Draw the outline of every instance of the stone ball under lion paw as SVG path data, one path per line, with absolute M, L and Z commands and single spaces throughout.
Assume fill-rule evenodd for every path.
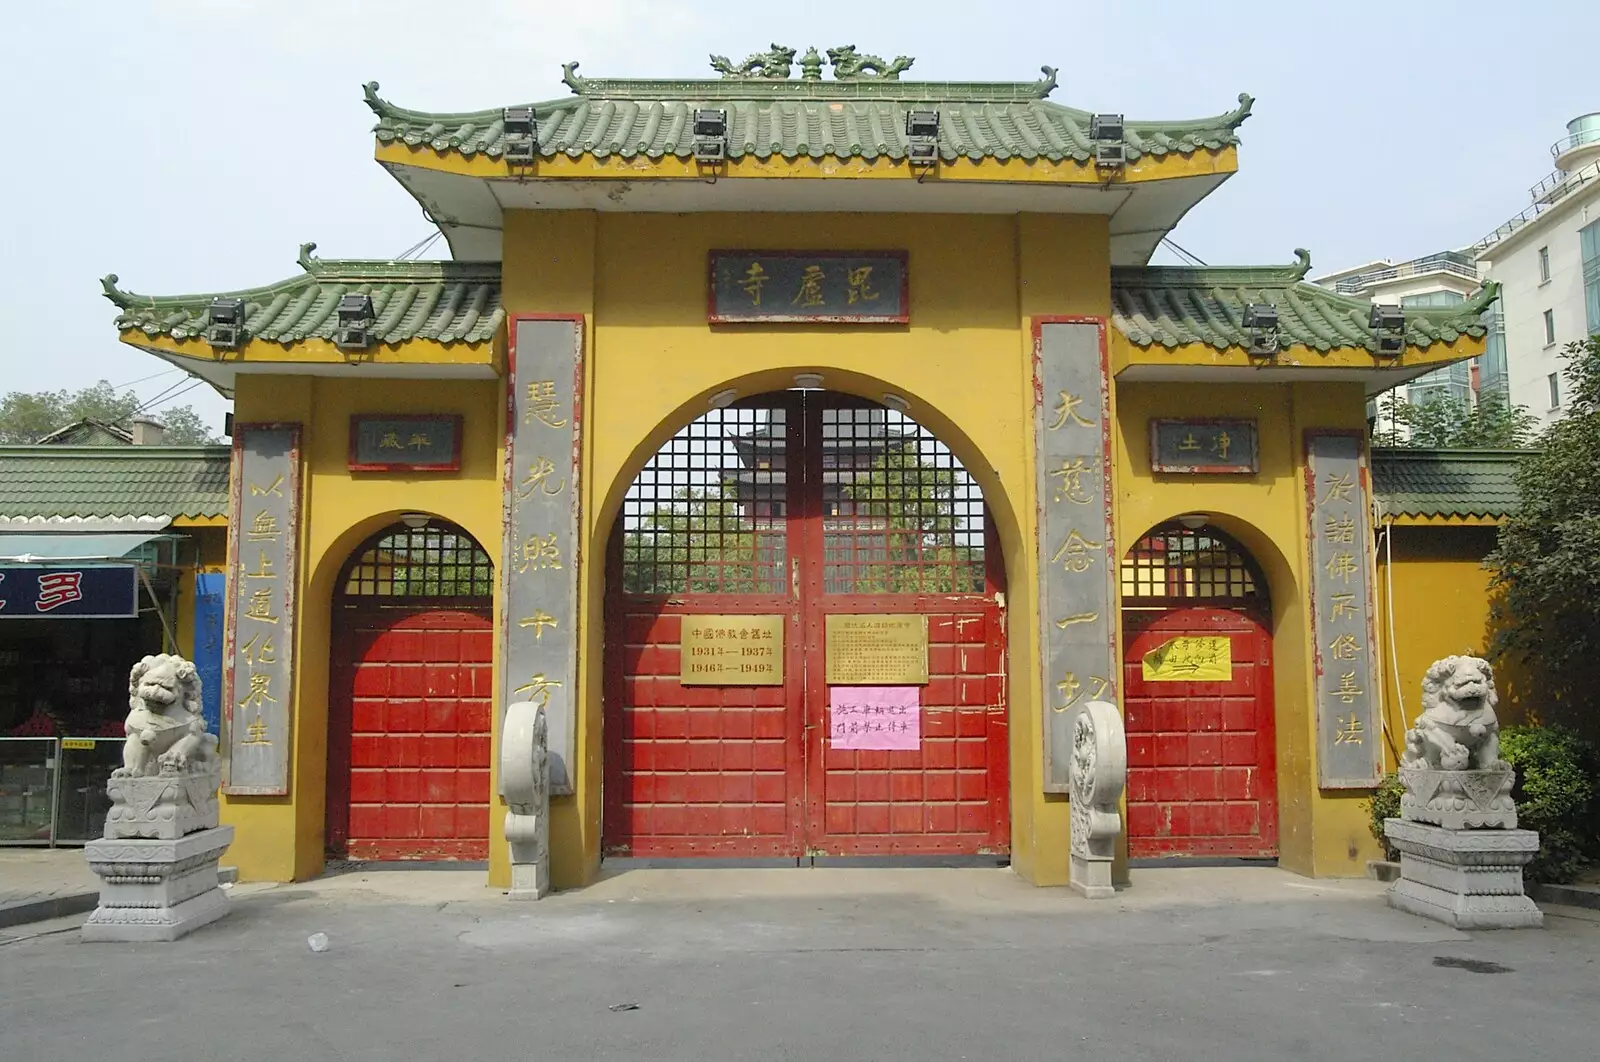
M 1443 769 L 1450 770 L 1460 770 L 1466 766 L 1469 758 L 1469 753 L 1465 746 L 1458 746 L 1441 752 L 1440 762 Z

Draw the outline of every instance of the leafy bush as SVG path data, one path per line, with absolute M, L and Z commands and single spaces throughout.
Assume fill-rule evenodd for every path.
M 1388 773 L 1381 781 L 1367 805 L 1370 815 L 1370 830 L 1384 850 L 1386 861 L 1398 861 L 1399 854 L 1384 835 L 1384 819 L 1399 817 L 1401 796 L 1404 790 L 1397 773 Z
M 1518 778 L 1513 794 L 1518 807 L 1518 826 L 1540 832 L 1541 852 L 1526 869 L 1528 880 L 1544 882 L 1572 881 L 1600 852 L 1600 802 L 1597 798 L 1600 756 L 1595 747 L 1565 728 L 1553 727 L 1505 727 L 1501 732 L 1501 755 L 1516 768 Z
M 1564 727 L 1504 727 L 1501 734 L 1501 755 L 1517 769 L 1517 782 L 1512 794 L 1518 807 L 1518 826 L 1540 832 L 1541 852 L 1526 868 L 1526 879 L 1538 882 L 1570 881 L 1600 857 L 1600 751 Z M 1403 788 L 1396 773 L 1385 775 L 1368 803 L 1371 832 L 1383 847 L 1388 861 L 1399 858 L 1382 833 L 1385 818 L 1399 817 Z

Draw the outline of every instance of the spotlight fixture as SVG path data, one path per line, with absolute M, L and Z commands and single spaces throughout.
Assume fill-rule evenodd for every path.
M 334 344 L 341 350 L 365 350 L 370 344 L 372 338 L 370 330 L 375 318 L 371 295 L 364 293 L 351 293 L 341 296 L 337 308 L 337 325 Z
M 1269 303 L 1251 303 L 1246 305 L 1243 317 L 1243 326 L 1249 333 L 1249 353 L 1255 355 L 1269 355 L 1277 353 L 1280 349 L 1279 328 L 1279 318 L 1275 306 Z
M 208 309 L 208 326 L 206 330 L 206 340 L 212 347 L 222 349 L 234 349 L 240 346 L 244 340 L 245 314 L 245 304 L 243 299 L 235 297 L 217 297 L 212 300 Z
M 1122 114 L 1095 114 L 1090 119 L 1090 139 L 1094 141 L 1094 155 L 1097 168 L 1119 169 L 1126 164 L 1126 146 L 1124 140 L 1125 128 Z
M 938 159 L 938 142 L 941 126 L 940 113 L 936 110 L 912 110 L 905 114 L 905 132 L 907 140 L 907 159 L 911 165 L 921 167 L 937 165 Z
M 504 153 L 507 163 L 525 165 L 535 161 L 538 145 L 536 116 L 532 106 L 506 107 L 503 112 Z
M 703 108 L 694 111 L 693 134 L 693 155 L 697 162 L 708 163 L 720 162 L 726 157 L 727 137 L 727 110 Z
M 1403 354 L 1406 344 L 1405 335 L 1406 323 L 1402 307 L 1390 304 L 1372 304 L 1369 313 L 1369 326 L 1374 332 L 1374 351 L 1382 357 L 1396 357 Z

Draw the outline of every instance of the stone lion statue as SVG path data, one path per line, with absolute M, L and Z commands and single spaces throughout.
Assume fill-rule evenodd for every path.
M 1402 767 L 1428 767 L 1450 771 L 1469 770 L 1501 770 L 1507 765 L 1499 756 L 1499 724 L 1494 710 L 1498 702 L 1491 665 L 1484 659 L 1468 656 L 1451 656 L 1432 663 L 1422 682 L 1423 711 L 1407 734 Z
M 121 777 L 146 777 L 160 774 L 165 767 L 174 770 L 208 767 L 216 757 L 217 738 L 206 730 L 202 714 L 201 682 L 194 665 L 180 656 L 163 654 L 145 657 L 132 667 L 129 678 L 129 712 L 125 722 L 126 739 L 122 768 L 114 773 Z

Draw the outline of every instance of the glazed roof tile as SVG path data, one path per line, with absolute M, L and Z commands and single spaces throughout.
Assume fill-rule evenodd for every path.
M 219 517 L 229 513 L 230 449 L 226 446 L 192 447 L 135 446 L 45 446 L 0 447 L 0 517 L 18 518 L 85 517 Z
M 391 344 L 414 338 L 451 342 L 489 342 L 504 319 L 498 262 L 323 260 L 309 257 L 314 244 L 302 245 L 300 262 L 305 274 L 275 284 L 233 292 L 163 297 L 133 295 L 117 288 L 115 274 L 102 281 L 105 293 L 122 311 L 117 318 L 118 329 L 181 339 L 205 335 L 208 306 L 218 295 L 242 297 L 246 304 L 246 331 L 250 337 L 289 345 L 307 337 L 333 338 L 338 297 L 352 291 L 372 294 L 378 340 Z M 1113 267 L 1112 276 L 1113 325 L 1135 346 L 1172 348 L 1201 342 L 1221 349 L 1250 345 L 1251 336 L 1241 323 L 1248 303 L 1271 303 L 1278 309 L 1281 342 L 1326 351 L 1339 347 L 1374 347 L 1366 301 L 1336 294 L 1302 280 L 1311 262 L 1302 250 L 1298 265 L 1278 267 Z M 1466 302 L 1451 308 L 1406 311 L 1408 345 L 1420 348 L 1486 332 L 1479 316 L 1498 292 L 1492 283 Z
M 820 75 L 793 80 L 758 76 L 728 76 L 721 80 L 619 80 L 578 77 L 575 63 L 568 63 L 563 78 L 574 96 L 534 104 L 540 156 L 692 157 L 696 108 L 727 110 L 727 158 L 906 158 L 905 115 L 912 110 L 938 109 L 941 119 L 938 151 L 944 160 L 991 158 L 1088 162 L 1094 158 L 1090 113 L 1044 100 L 1056 85 L 1056 70 L 1044 66 L 1044 79 L 1028 83 L 910 82 L 894 76 L 820 80 Z M 376 139 L 465 156 L 501 157 L 505 152 L 504 107 L 452 114 L 400 108 L 378 96 L 378 83 L 364 85 L 365 101 L 377 116 Z M 1217 150 L 1238 144 L 1237 128 L 1249 115 L 1253 100 L 1242 93 L 1234 110 L 1201 120 L 1125 122 L 1126 158 Z
M 375 316 L 374 335 L 379 342 L 391 344 L 413 339 L 477 344 L 491 341 L 505 316 L 500 297 L 500 264 L 445 261 L 322 260 L 311 256 L 315 243 L 301 246 L 299 261 L 304 274 L 271 285 L 229 292 L 155 297 L 138 295 L 118 289 L 115 273 L 102 280 L 105 295 L 122 310 L 116 321 L 119 330 L 182 339 L 205 336 L 210 302 L 217 297 L 239 297 L 246 302 L 246 333 L 252 338 L 288 345 L 309 338 L 333 339 L 337 323 L 336 309 L 341 296 L 349 293 L 370 294 Z
M 1310 268 L 1310 253 L 1298 249 L 1296 265 L 1276 267 L 1210 267 L 1164 266 L 1112 267 L 1113 322 L 1133 345 L 1143 348 L 1206 344 L 1221 349 L 1251 345 L 1250 332 L 1242 326 L 1247 305 L 1269 303 L 1278 311 L 1280 344 L 1300 344 L 1323 352 L 1342 347 L 1377 348 L 1368 320 L 1370 301 L 1341 295 L 1303 280 Z M 1487 331 L 1479 316 L 1493 302 L 1499 287 L 1491 282 L 1464 303 L 1452 307 L 1428 310 L 1408 308 L 1405 312 L 1407 345 L 1424 349 L 1436 342 L 1451 343 L 1463 335 L 1480 339 Z
M 1515 511 L 1520 500 L 1515 479 L 1519 460 L 1527 451 L 1479 450 L 1438 450 L 1397 448 L 1372 450 L 1371 458 L 1373 491 L 1385 515 L 1427 517 L 1505 518 Z

